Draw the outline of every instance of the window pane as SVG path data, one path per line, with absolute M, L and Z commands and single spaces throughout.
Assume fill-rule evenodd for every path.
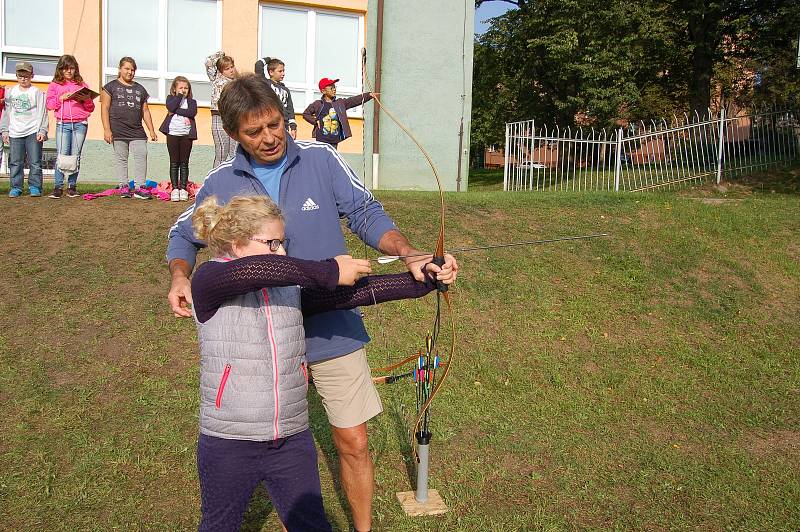
M 359 87 L 359 76 L 358 21 L 356 17 L 321 13 L 316 17 L 316 63 L 315 67 L 316 79 L 327 77 L 334 79 L 340 78 L 340 85 L 351 87 Z
M 107 67 L 117 67 L 121 58 L 125 56 L 130 56 L 134 58 L 139 69 L 158 70 L 158 0 L 138 0 L 134 2 L 127 0 L 108 0 L 107 48 Z
M 31 63 L 34 71 L 34 76 L 42 76 L 51 77 L 55 74 L 55 69 L 58 59 L 54 57 L 39 57 L 21 56 L 12 54 L 4 55 L 4 73 L 13 76 L 16 74 L 16 63 L 22 61 L 27 61 Z
M 298 90 L 290 90 L 293 106 L 296 113 L 302 113 L 308 105 L 306 101 L 306 91 Z
M 261 52 L 262 56 L 276 57 L 282 60 L 286 65 L 285 83 L 306 83 L 307 29 L 308 14 L 304 11 L 267 7 L 263 7 L 261 15 L 262 19 Z
M 204 62 L 206 57 L 217 50 L 217 0 L 169 0 L 167 36 L 168 48 L 168 63 L 167 70 L 171 72 L 205 74 Z
M 5 45 L 14 46 L 57 50 L 61 49 L 59 22 L 59 5 L 58 0 L 36 0 L 14 1 L 6 0 L 4 14 Z

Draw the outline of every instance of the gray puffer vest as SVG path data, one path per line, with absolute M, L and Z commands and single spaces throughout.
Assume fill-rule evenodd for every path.
M 267 441 L 290 436 L 308 428 L 307 379 L 303 318 L 300 308 L 300 288 L 296 286 L 263 289 L 234 298 L 218 309 L 214 316 L 203 324 L 196 320 L 201 357 L 200 374 L 200 430 L 203 434 L 228 439 Z

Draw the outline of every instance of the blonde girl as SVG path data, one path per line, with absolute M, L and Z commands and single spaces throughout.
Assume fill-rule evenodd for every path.
M 303 321 L 304 315 L 423 295 L 434 289 L 434 281 L 416 282 L 410 273 L 368 277 L 370 262 L 344 255 L 320 262 L 288 257 L 283 219 L 277 206 L 267 196 L 236 196 L 223 206 L 212 196 L 195 209 L 192 220 L 197 236 L 205 241 L 215 257 L 199 267 L 192 279 L 193 311 L 197 327 L 200 350 L 200 430 L 197 457 L 201 496 L 201 530 L 238 530 L 254 489 L 264 481 L 280 520 L 288 530 L 331 530 L 323 508 L 315 447 L 309 428 L 307 402 L 307 375 Z

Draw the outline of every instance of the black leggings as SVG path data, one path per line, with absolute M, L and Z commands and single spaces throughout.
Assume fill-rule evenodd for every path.
M 183 163 L 188 163 L 192 148 L 193 140 L 186 136 L 179 136 L 167 135 L 167 146 L 170 162 Z

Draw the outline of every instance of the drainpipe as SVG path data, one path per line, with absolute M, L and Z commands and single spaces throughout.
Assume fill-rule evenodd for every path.
M 382 41 L 383 29 L 383 20 L 384 4 L 383 0 L 377 0 L 376 41 L 375 74 L 374 73 L 375 84 L 374 88 L 375 92 L 380 94 L 381 88 Z M 372 186 L 373 190 L 377 189 L 379 185 L 379 159 L 380 143 L 379 128 L 380 110 L 378 106 L 373 105 L 373 109 L 372 156 Z

